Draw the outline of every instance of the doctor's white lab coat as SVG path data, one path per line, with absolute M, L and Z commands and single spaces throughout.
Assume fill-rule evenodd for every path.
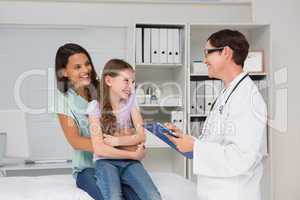
M 266 130 L 267 113 L 266 106 L 262 97 L 253 81 L 248 76 L 241 82 L 229 98 L 225 105 L 225 102 L 233 88 L 243 77 L 246 73 L 241 73 L 232 81 L 228 88 L 223 90 L 217 100 L 213 109 L 207 118 L 201 135 L 199 139 L 195 140 L 194 149 L 193 171 L 198 177 L 197 187 L 198 195 L 201 200 L 261 200 L 260 183 L 263 172 L 263 166 L 262 162 L 263 158 L 267 153 Z

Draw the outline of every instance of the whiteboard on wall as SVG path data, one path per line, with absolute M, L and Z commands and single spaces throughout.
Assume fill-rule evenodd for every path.
M 45 109 L 46 111 L 40 114 L 26 113 L 26 120 L 28 132 L 31 159 L 70 159 L 72 150 L 64 137 L 56 116 L 48 111 L 49 95 L 49 90 L 55 81 L 54 72 L 55 55 L 58 48 L 63 44 L 71 42 L 79 44 L 88 50 L 91 56 L 97 72 L 100 76 L 104 64 L 111 58 L 117 58 L 126 59 L 128 56 L 128 36 L 127 27 L 72 27 L 22 26 L 0 26 L 0 62 L 2 73 L 0 80 L 1 87 L 0 110 L 20 109 L 20 102 L 32 110 L 41 110 Z

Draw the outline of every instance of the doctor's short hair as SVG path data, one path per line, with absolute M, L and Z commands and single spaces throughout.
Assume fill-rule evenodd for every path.
M 226 47 L 226 46 L 230 47 L 233 51 L 233 61 L 238 65 L 244 66 L 244 61 L 246 60 L 249 50 L 249 44 L 245 36 L 240 32 L 236 30 L 224 29 L 219 31 L 212 34 L 207 40 L 208 41 L 209 41 L 212 46 L 217 48 L 220 47 Z

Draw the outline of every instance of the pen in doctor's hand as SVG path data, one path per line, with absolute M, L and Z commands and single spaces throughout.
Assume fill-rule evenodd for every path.
M 194 142 L 194 138 L 192 136 L 186 135 L 181 135 L 181 137 L 179 138 L 177 138 L 170 136 L 166 133 L 163 134 L 167 137 L 168 137 L 169 140 L 173 143 L 174 143 L 174 144 L 179 151 L 184 153 L 193 151 Z
M 183 137 L 183 134 L 181 130 L 173 124 L 168 122 L 169 123 L 166 123 L 164 124 L 166 128 L 168 128 L 170 130 L 179 138 Z
M 178 146 L 175 144 L 177 144 L 177 140 L 178 138 L 171 136 L 166 132 L 162 133 L 174 144 L 176 145 L 174 146 Z

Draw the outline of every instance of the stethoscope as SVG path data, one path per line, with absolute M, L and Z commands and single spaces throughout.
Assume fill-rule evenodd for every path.
M 219 106 L 219 110 L 218 108 L 220 114 L 222 115 L 223 113 L 224 107 L 230 98 L 231 96 L 238 87 L 247 76 L 250 76 L 247 74 L 243 76 L 231 91 L 226 100 L 225 99 L 225 103 Z M 218 99 L 219 98 L 216 98 L 212 105 L 210 109 L 210 113 L 212 111 Z

